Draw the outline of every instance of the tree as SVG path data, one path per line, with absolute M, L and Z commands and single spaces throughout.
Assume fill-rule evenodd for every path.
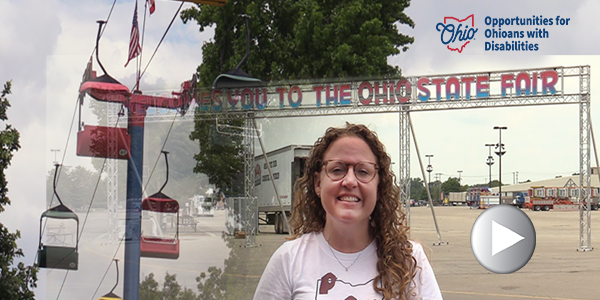
M 425 188 L 423 180 L 419 178 L 413 178 L 411 179 L 410 192 L 410 196 L 412 199 L 423 200 L 427 199 L 427 192 Z
M 443 194 L 447 194 L 451 192 L 459 192 L 463 191 L 463 188 L 457 178 L 451 178 L 453 177 L 447 179 L 441 186 L 441 190 L 445 193 Z
M 0 222 L 0 299 L 12 300 L 35 299 L 33 290 L 37 285 L 37 276 L 38 268 L 34 266 L 25 266 L 21 261 L 14 267 L 14 259 L 24 256 L 22 249 L 18 248 L 16 241 L 20 238 L 20 231 L 18 230 L 14 233 L 10 233 L 4 225 Z M 0 131 L 0 213 L 4 211 L 4 206 L 10 205 L 10 200 L 7 196 L 8 188 L 4 172 L 8 167 L 13 156 L 13 152 L 20 148 L 19 139 L 19 132 L 9 124 L 5 124 L 8 120 L 7 111 L 10 106 L 7 95 L 11 93 L 11 81 L 7 81 L 5 84 L 0 96 L 0 120 L 4 122 L 5 126 L 4 130 Z
M 500 185 L 498 180 L 494 179 L 496 180 L 492 180 L 489 185 L 489 187 L 498 187 Z
M 193 170 L 196 173 L 202 173 L 208 175 L 209 183 L 215 185 L 220 191 L 224 191 L 227 194 L 231 194 L 235 186 L 239 186 L 235 181 L 244 170 L 243 155 L 244 148 L 243 137 L 239 135 L 231 135 L 219 134 L 213 121 L 208 121 L 197 117 L 195 121 L 195 129 L 190 135 L 190 140 L 198 140 L 201 151 L 193 156 L 196 161 L 196 165 Z M 230 120 L 229 126 L 238 126 L 243 124 L 243 120 Z
M 208 277 L 205 272 L 201 272 L 200 276 L 196 277 L 198 293 L 196 293 L 192 290 L 187 288 L 182 289 L 176 278 L 175 274 L 171 275 L 167 273 L 161 290 L 159 290 L 159 284 L 154 278 L 154 274 L 150 273 L 140 284 L 140 299 L 149 300 L 218 300 L 225 299 L 226 292 L 221 269 L 211 266 L 208 270 Z
M 403 12 L 410 4 L 410 0 L 373 0 L 326 1 L 310 0 L 301 1 L 285 0 L 231 0 L 223 7 L 201 5 L 184 10 L 180 15 L 184 22 L 195 20 L 203 31 L 211 25 L 215 28 L 214 39 L 203 45 L 203 62 L 197 69 L 200 80 L 199 86 L 207 89 L 218 75 L 234 69 L 246 53 L 246 32 L 240 14 L 249 15 L 250 46 L 249 56 L 242 69 L 256 78 L 266 81 L 300 79 L 356 77 L 361 76 L 400 76 L 400 68 L 388 65 L 387 58 L 407 50 L 407 45 L 412 43 L 414 39 L 398 31 L 397 24 L 405 24 L 414 27 L 414 22 Z M 236 175 L 243 171 L 241 139 L 222 136 L 221 147 L 210 143 L 213 133 L 214 119 L 206 115 L 195 120 L 195 128 L 189 138 L 200 143 L 200 153 L 196 155 L 197 167 L 193 171 L 207 174 L 211 183 L 220 188 L 231 185 Z M 223 121 L 227 125 L 239 127 L 244 125 L 242 119 Z

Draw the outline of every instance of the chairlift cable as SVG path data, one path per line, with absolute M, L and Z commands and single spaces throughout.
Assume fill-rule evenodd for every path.
M 65 149 L 67 149 L 69 142 L 73 125 L 77 111 L 77 108 L 79 100 L 76 103 L 75 108 L 72 119 L 68 135 L 67 134 L 67 139 L 64 150 Z M 66 151 L 64 151 L 61 160 L 61 165 L 63 165 L 66 155 Z M 44 234 L 47 222 L 47 219 L 42 228 L 41 234 Z M 56 194 L 53 194 L 50 200 L 51 200 L 50 203 L 49 207 L 52 207 L 52 203 L 54 199 L 55 195 Z M 55 180 L 59 180 L 61 172 L 58 172 L 58 174 L 55 174 Z M 33 265 L 37 262 L 38 258 L 38 254 L 37 251 L 34 260 Z
M 119 243 L 111 261 L 111 262 L 107 268 L 102 278 L 99 283 L 97 288 L 92 296 L 91 300 L 94 300 L 96 295 L 108 273 L 112 264 L 112 261 L 114 261 L 118 253 L 124 239 L 124 237 L 119 240 Z M 117 285 L 116 283 L 115 287 L 115 289 L 118 284 L 118 279 L 117 281 Z M 117 278 L 118 276 L 118 271 L 117 273 Z
M 104 160 L 101 168 L 99 172 L 98 171 L 99 174 L 93 193 L 91 197 L 90 203 L 86 212 L 86 215 L 83 222 L 81 229 L 80 237 L 79 238 L 81 239 L 89 214 L 92 205 L 100 182 L 101 180 L 101 175 L 103 171 L 106 164 L 107 158 L 104 158 Z M 117 127 L 118 123 L 119 123 L 120 115 L 119 115 L 115 123 L 115 127 Z
M 177 117 L 177 114 L 175 114 L 169 129 L 166 136 L 165 141 L 164 141 L 159 154 L 151 171 L 148 177 L 148 179 L 145 186 L 144 187 L 143 191 L 145 192 L 152 177 L 153 173 L 155 170 L 159 160 L 160 160 L 160 152 L 161 154 L 164 150 L 169 137 L 175 121 Z
M 84 229 L 95 197 L 99 184 L 101 180 L 101 175 L 103 171 L 106 164 L 107 158 L 104 158 L 104 160 L 100 171 L 99 172 L 98 178 L 95 186 L 94 191 L 91 197 L 90 203 L 86 212 L 86 213 L 81 229 L 79 239 L 80 240 L 83 234 Z M 59 298 L 69 273 L 69 270 L 67 270 L 56 299 L 58 300 Z M 117 127 L 119 122 L 120 116 L 119 114 L 116 121 L 115 126 L 116 127 Z M 117 247 L 117 251 L 120 247 L 122 240 L 119 243 L 119 247 Z M 71 130 L 73 126 L 71 124 Z M 70 137 L 70 132 L 69 135 Z M 63 159 L 64 161 L 64 156 Z M 116 257 L 116 252 L 115 255 Z M 113 258 L 114 260 L 114 255 Z
M 155 49 L 151 57 L 147 63 L 144 69 L 140 74 L 134 87 L 132 90 L 137 90 L 139 87 L 139 82 L 145 73 L 154 57 L 156 54 L 159 48 L 171 27 L 175 19 L 179 13 L 184 3 L 183 1 L 182 1 L 178 9 L 174 15 L 171 21 L 160 40 Z M 142 36 L 142 40 L 143 42 L 143 38 Z

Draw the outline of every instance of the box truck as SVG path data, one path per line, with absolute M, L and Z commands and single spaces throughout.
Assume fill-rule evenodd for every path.
M 312 146 L 306 145 L 290 145 L 268 152 L 266 161 L 264 155 L 255 156 L 254 181 L 254 188 L 257 199 L 259 215 L 263 215 L 262 224 L 273 225 L 276 233 L 284 233 L 289 231 L 283 215 L 284 212 L 289 219 L 294 201 L 293 188 L 296 181 L 303 175 L 305 163 L 307 159 Z M 276 186 L 282 204 L 278 201 L 275 191 Z M 273 183 L 269 174 L 268 166 L 270 166 L 273 176 Z

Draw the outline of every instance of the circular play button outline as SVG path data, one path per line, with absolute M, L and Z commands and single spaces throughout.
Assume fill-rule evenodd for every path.
M 500 274 L 506 274 L 515 272 L 525 266 L 532 256 L 536 245 L 536 236 L 535 229 L 531 221 L 527 215 L 519 209 L 513 206 L 504 204 L 490 207 L 480 214 L 474 223 L 471 232 L 471 247 L 474 255 L 477 260 L 483 267 L 492 272 Z

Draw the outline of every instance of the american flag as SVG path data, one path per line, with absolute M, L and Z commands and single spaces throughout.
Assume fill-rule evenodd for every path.
M 139 41 L 140 34 L 139 33 L 137 13 L 137 0 L 136 1 L 131 32 L 130 37 L 129 50 L 129 54 L 127 62 L 125 65 L 125 68 L 131 60 L 136 57 L 141 53 L 141 47 Z
M 150 14 L 154 13 L 155 9 L 155 0 L 146 0 L 150 5 L 149 10 Z

